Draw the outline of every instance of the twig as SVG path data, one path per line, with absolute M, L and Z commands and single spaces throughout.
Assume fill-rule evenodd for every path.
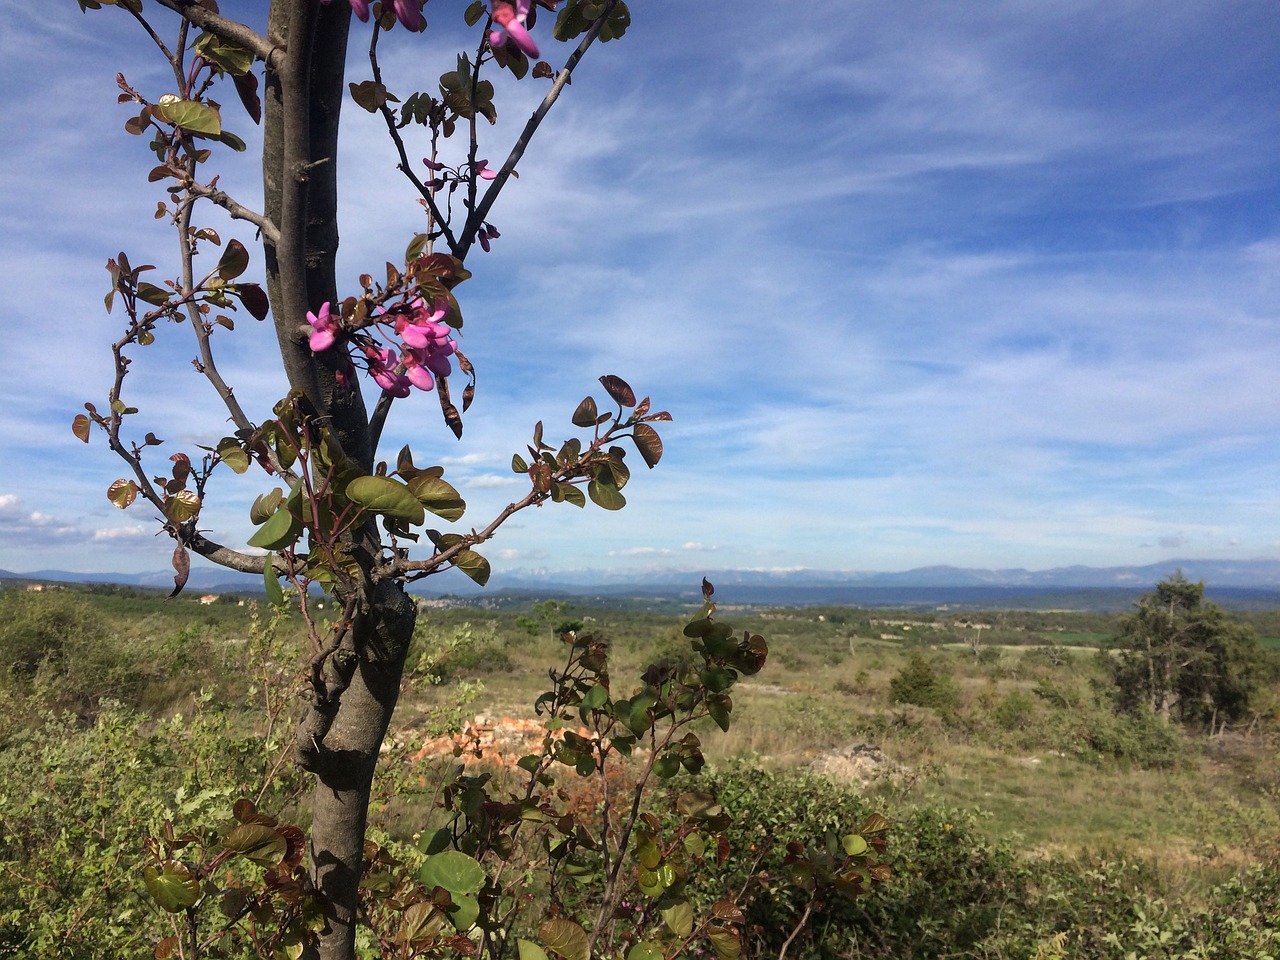
M 570 79 L 573 71 L 597 37 L 602 26 L 616 4 L 616 0 L 608 0 L 601 14 L 592 25 L 568 59 L 540 104 L 530 118 L 507 159 L 476 207 L 470 213 L 454 253 L 460 259 L 464 259 L 494 202 L 525 152 L 532 137 Z

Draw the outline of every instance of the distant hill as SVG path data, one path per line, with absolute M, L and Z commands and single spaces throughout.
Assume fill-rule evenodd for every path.
M 850 606 L 982 607 L 1123 610 L 1161 579 L 1180 569 L 1189 579 L 1206 581 L 1208 597 L 1226 606 L 1280 608 L 1280 560 L 1233 561 L 1176 559 L 1150 565 L 1100 568 L 1075 566 L 1036 571 L 1017 568 L 996 570 L 933 566 L 894 573 L 808 570 L 757 570 L 675 571 L 665 568 L 640 571 L 495 571 L 489 585 L 482 589 L 460 574 L 447 574 L 414 585 L 411 592 L 424 597 L 450 596 L 505 605 L 549 596 L 597 599 L 602 603 L 697 602 L 702 575 L 716 585 L 718 598 L 730 603 L 783 606 L 843 605 Z M 172 571 L 131 574 L 87 574 L 47 569 L 24 574 L 0 570 L 0 579 L 76 583 L 111 583 L 168 590 L 172 587 Z M 255 575 L 242 575 L 206 564 L 192 564 L 187 593 L 262 593 L 261 580 Z

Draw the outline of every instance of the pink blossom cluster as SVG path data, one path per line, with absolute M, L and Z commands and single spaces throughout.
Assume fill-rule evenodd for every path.
M 434 389 L 435 377 L 448 377 L 451 372 L 450 358 L 458 347 L 451 336 L 452 330 L 442 319 L 451 311 L 449 301 L 442 298 L 429 305 L 418 296 L 394 307 L 379 316 L 380 323 L 391 325 L 401 342 L 397 348 L 386 347 L 368 335 L 357 335 L 351 339 L 363 356 L 364 365 L 379 387 L 395 397 L 407 397 L 412 387 L 427 391 Z M 325 302 L 317 313 L 307 312 L 307 320 L 313 330 L 308 344 L 315 353 L 334 347 L 341 332 L 340 317 L 331 312 L 331 303 Z M 347 386 L 356 371 L 349 355 L 337 374 L 339 382 Z
M 529 57 L 538 57 L 539 51 L 525 25 L 526 19 L 530 9 L 530 0 L 515 0 L 514 4 L 505 0 L 494 0 L 491 15 L 494 26 L 489 35 L 490 46 L 496 49 L 511 44 Z
M 402 25 L 406 28 L 415 32 L 420 30 L 422 26 L 422 20 L 420 6 L 421 0 L 384 0 L 384 4 L 389 5 Z M 369 0 L 349 0 L 350 6 L 357 17 L 364 22 L 368 22 L 370 5 Z M 323 4 L 328 4 L 332 0 L 321 0 Z

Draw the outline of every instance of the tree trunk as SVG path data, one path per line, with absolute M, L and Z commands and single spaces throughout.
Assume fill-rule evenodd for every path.
M 334 375 L 341 351 L 311 352 L 305 314 L 337 299 L 335 261 L 338 244 L 336 157 L 350 9 L 345 1 L 322 5 L 314 0 L 273 0 L 268 16 L 268 39 L 286 51 L 276 70 L 268 69 L 264 86 L 263 145 L 264 212 L 279 227 L 279 243 L 265 243 L 268 291 L 283 363 L 291 388 L 301 391 L 330 426 L 347 456 L 371 473 L 374 459 L 367 412 L 357 384 L 339 389 Z M 324 960 L 353 960 L 363 845 L 374 768 L 396 704 L 416 615 L 416 606 L 397 583 L 374 581 L 370 572 L 382 549 L 373 523 L 358 533 L 361 542 L 352 550 L 364 569 L 358 597 L 340 596 L 344 602 L 355 600 L 360 607 L 348 638 L 331 663 L 346 685 L 334 706 L 313 708 L 299 732 L 299 758 L 316 776 L 310 843 L 311 875 L 325 902 L 326 925 L 314 956 Z
M 398 697 L 402 673 L 416 615 L 415 603 L 394 583 L 384 582 L 376 588 L 369 625 L 356 638 L 358 661 L 349 687 L 343 692 L 338 713 L 324 740 L 325 751 L 313 798 L 310 849 L 312 876 L 326 903 L 326 925 L 317 956 L 323 960 L 352 960 L 365 829 L 374 769 Z

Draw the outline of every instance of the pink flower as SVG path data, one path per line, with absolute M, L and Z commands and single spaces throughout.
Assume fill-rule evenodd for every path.
M 489 170 L 487 164 L 487 160 L 479 160 L 475 166 L 475 173 L 482 179 L 491 181 L 497 177 L 497 171 Z
M 309 345 L 313 352 L 320 352 L 328 349 L 334 344 L 339 327 L 337 320 L 330 314 L 330 302 L 325 302 L 322 306 L 318 315 L 308 312 L 307 321 L 314 328 L 314 332 L 310 335 Z
M 440 321 L 449 313 L 450 305 L 447 299 L 437 299 L 429 311 L 424 301 L 419 298 L 409 303 L 412 312 L 409 317 L 401 316 L 396 319 L 394 325 L 396 332 L 409 347 L 420 349 L 443 350 L 445 344 L 453 343 L 449 338 L 452 329 Z
M 400 357 L 406 369 L 406 376 L 410 383 L 422 390 L 427 391 L 434 389 L 434 376 L 446 377 L 452 372 L 448 355 L 424 350 L 409 349 Z M 449 341 L 449 353 L 453 353 L 454 343 Z
M 403 26 L 410 30 L 417 31 L 421 29 L 421 16 L 419 0 L 384 0 L 392 9 Z M 364 22 L 368 22 L 370 5 L 369 0 L 349 0 L 350 6 L 357 17 Z M 324 4 L 328 4 L 332 0 L 320 0 Z
M 422 22 L 419 0 L 384 0 L 384 3 L 389 3 L 401 24 L 407 29 L 414 31 L 420 31 Z M 352 0 L 354 6 L 355 0 Z
M 489 34 L 490 45 L 495 48 L 501 47 L 509 42 L 530 57 L 537 57 L 540 52 L 524 25 L 530 6 L 530 0 L 516 0 L 515 5 L 505 0 L 494 0 L 491 18 L 497 26 Z
M 501 236 L 496 228 L 486 222 L 482 225 L 477 234 L 477 238 L 483 250 L 487 253 L 491 250 L 490 240 L 499 238 Z
M 410 382 L 407 377 L 396 372 L 396 368 L 399 364 L 399 359 L 392 349 L 378 350 L 371 347 L 366 349 L 368 360 L 368 369 L 374 380 L 383 390 L 398 398 L 408 397 L 410 390 Z

